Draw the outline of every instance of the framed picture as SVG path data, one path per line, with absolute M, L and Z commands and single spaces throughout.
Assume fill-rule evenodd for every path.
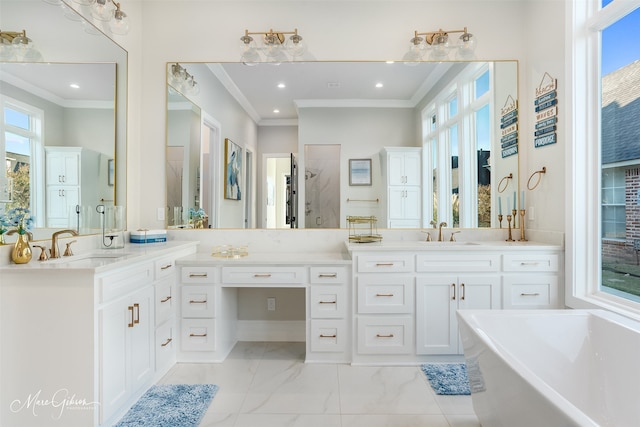
M 349 159 L 349 186 L 372 186 L 371 159 Z
M 114 159 L 108 159 L 107 167 L 108 177 L 108 185 L 110 186 L 114 186 L 115 178 L 115 164 Z
M 241 200 L 241 186 L 240 179 L 242 176 L 242 148 L 226 137 L 225 142 L 225 172 L 224 199 Z

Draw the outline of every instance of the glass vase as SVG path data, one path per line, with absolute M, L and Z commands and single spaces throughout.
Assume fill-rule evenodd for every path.
M 32 251 L 29 242 L 28 234 L 19 234 L 14 246 L 12 253 L 12 259 L 14 263 L 19 264 L 26 264 L 31 260 L 32 256 Z

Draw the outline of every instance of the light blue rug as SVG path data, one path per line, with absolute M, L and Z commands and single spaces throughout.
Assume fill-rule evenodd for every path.
M 421 367 L 435 393 L 439 395 L 470 395 L 469 379 L 467 374 L 466 365 L 463 363 L 433 363 L 429 364 L 423 364 Z
M 218 389 L 218 385 L 206 384 L 181 384 L 175 385 L 167 384 L 153 386 L 139 399 L 116 425 L 116 427 L 197 427 L 210 404 Z

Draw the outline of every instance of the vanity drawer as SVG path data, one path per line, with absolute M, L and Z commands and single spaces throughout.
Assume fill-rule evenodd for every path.
M 516 253 L 514 254 L 507 254 L 503 255 L 504 264 L 503 271 L 524 272 L 558 272 L 559 254 L 536 254 L 526 253 L 520 254 Z
M 183 319 L 181 326 L 181 350 L 186 351 L 215 351 L 215 319 Z
M 500 254 L 469 252 L 464 254 L 456 254 L 451 252 L 443 253 L 432 252 L 427 254 L 418 254 L 417 259 L 416 272 L 444 272 L 448 273 L 471 272 L 491 272 L 500 271 Z
M 167 321 L 156 329 L 155 337 L 156 349 L 156 370 L 159 371 L 172 365 L 172 362 L 175 357 L 175 342 L 174 338 L 175 326 L 173 321 Z
M 154 272 L 156 280 L 161 278 L 170 276 L 175 278 L 176 274 L 177 268 L 175 264 L 175 257 L 173 255 L 161 258 L 154 261 Z
M 529 275 L 525 277 L 504 275 L 504 298 L 503 305 L 504 309 L 533 309 L 558 308 L 558 301 L 559 297 L 558 292 L 558 277 L 554 275 L 539 274 L 541 275 Z
M 328 267 L 310 267 L 309 271 L 310 273 L 309 282 L 313 284 L 325 284 L 346 283 L 348 271 L 348 268 L 343 266 L 338 267 L 334 266 L 330 266 Z
M 271 285 L 284 284 L 302 284 L 305 280 L 305 267 L 273 267 L 265 266 L 263 267 L 222 267 L 222 282 L 226 284 L 267 284 Z
M 382 255 L 357 255 L 357 272 L 393 273 L 404 272 L 413 272 L 414 268 L 414 256 L 410 254 L 386 254 Z
M 310 287 L 310 314 L 312 318 L 346 318 L 347 306 L 346 290 L 344 286 L 336 285 L 332 286 L 314 285 Z
M 413 334 L 412 321 L 412 317 L 386 317 L 385 318 L 360 316 L 357 321 L 358 339 L 357 347 L 360 354 L 407 354 L 412 352 L 413 344 L 412 338 Z
M 216 267 L 183 266 L 181 269 L 181 283 L 218 283 L 218 268 Z
M 412 313 L 414 310 L 414 279 L 410 276 L 400 276 L 382 277 L 358 277 L 357 290 L 358 313 Z
M 108 274 L 97 278 L 97 283 L 99 290 L 100 303 L 104 303 L 124 295 L 141 288 L 153 281 L 153 263 L 149 262 L 124 269 L 117 272 Z
M 169 319 L 175 313 L 175 301 L 174 297 L 175 279 L 172 277 L 167 277 L 160 280 L 155 283 L 155 315 L 156 319 L 155 324 L 158 325 Z
M 215 286 L 188 285 L 181 286 L 181 314 L 182 318 L 211 318 L 215 317 Z
M 312 352 L 345 352 L 347 345 L 347 325 L 345 320 L 334 320 L 312 319 L 310 323 L 310 348 Z

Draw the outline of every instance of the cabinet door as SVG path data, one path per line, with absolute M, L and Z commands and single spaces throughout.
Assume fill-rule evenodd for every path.
M 498 276 L 490 275 L 485 276 L 479 275 L 463 275 L 458 278 L 459 287 L 458 298 L 458 309 L 501 309 L 501 290 L 500 279 Z
M 63 222 L 62 226 L 68 226 L 69 218 L 69 210 L 72 206 L 74 209 L 76 205 L 80 204 L 78 187 L 72 187 L 55 185 L 53 186 L 47 186 L 47 226 L 54 226 L 62 221 Z M 56 224 L 52 224 L 51 221 L 57 221 Z
M 421 185 L 421 154 L 418 152 L 410 152 L 404 154 L 404 169 L 405 183 L 406 185 L 419 186 Z
M 65 152 L 56 152 L 48 151 L 46 157 L 46 170 L 47 184 L 72 185 L 79 185 L 80 159 L 79 153 Z
M 404 207 L 404 219 L 412 219 L 419 220 L 421 213 L 421 193 L 419 187 L 405 187 Z
M 456 276 L 435 275 L 417 279 L 416 296 L 416 354 L 458 354 L 457 319 L 455 313 L 459 296 Z
M 405 185 L 404 162 L 404 153 L 389 153 L 387 158 L 388 166 L 388 184 L 393 186 L 398 185 Z
M 389 187 L 388 192 L 388 215 L 389 219 L 404 219 L 404 193 L 405 191 L 403 187 Z
M 132 385 L 133 392 L 144 385 L 152 378 L 154 371 L 153 340 L 155 333 L 153 288 L 149 286 L 142 289 L 131 297 L 131 304 L 133 307 L 134 327 L 129 329 L 130 339 L 129 343 L 131 363 Z
M 133 328 L 133 307 L 129 305 L 128 299 L 124 298 L 115 301 L 99 311 L 99 319 L 100 335 L 99 339 L 100 365 L 100 419 L 101 423 L 111 417 L 115 411 L 123 405 L 129 396 L 130 384 L 129 385 L 127 361 L 129 329 Z

